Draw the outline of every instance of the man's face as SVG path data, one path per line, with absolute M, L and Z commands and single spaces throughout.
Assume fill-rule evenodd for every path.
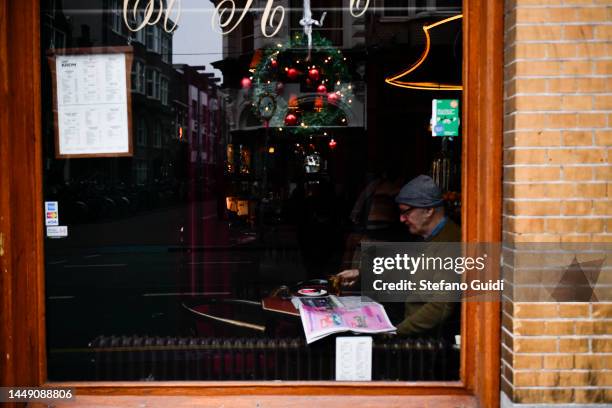
M 411 234 L 422 236 L 427 236 L 428 232 L 427 228 L 432 210 L 431 209 L 414 207 L 403 204 L 399 204 L 400 218 L 400 222 L 407 226 Z

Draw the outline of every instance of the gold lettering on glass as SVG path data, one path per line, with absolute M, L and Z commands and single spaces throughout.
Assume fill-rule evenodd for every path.
M 181 9 L 180 0 L 168 0 L 166 8 L 163 0 L 148 0 L 144 8 L 140 6 L 140 0 L 130 1 L 132 0 L 124 0 L 123 7 L 123 17 L 126 27 L 133 32 L 137 32 L 149 25 L 156 25 L 164 15 L 164 30 L 169 33 L 175 30 L 179 22 L 181 14 Z M 172 27 L 168 27 L 169 20 L 175 6 L 177 7 L 175 14 L 175 20 Z M 135 25 L 133 26 L 129 18 L 130 14 Z M 155 7 L 158 1 L 157 8 Z
M 235 30 L 245 17 L 249 10 L 253 0 L 247 0 L 247 1 L 237 21 L 232 26 L 232 23 L 236 14 L 236 5 L 234 0 L 222 0 L 217 6 L 212 16 L 212 25 L 215 30 L 222 34 L 228 34 Z
M 164 19 L 164 30 L 169 33 L 173 32 L 177 27 L 180 20 L 182 10 L 180 0 L 168 0 L 167 8 Z M 170 28 L 168 28 L 168 22 L 170 18 L 170 14 L 176 2 L 177 4 L 177 8 L 176 13 L 174 17 L 174 25 Z
M 279 5 L 273 8 L 272 7 L 273 0 L 268 0 L 262 16 L 261 24 L 261 28 L 262 34 L 266 37 L 273 37 L 278 33 L 282 26 L 284 20 L 285 14 L 285 8 Z M 274 23 L 277 13 L 281 13 L 275 28 Z M 268 26 L 274 30 L 272 33 L 268 34 L 265 26 Z
M 133 32 L 137 32 L 149 25 L 156 25 L 163 18 L 163 27 L 166 32 L 173 32 L 178 27 L 182 9 L 180 0 L 167 0 L 165 5 L 163 0 L 123 0 L 123 17 L 126 27 Z M 218 3 L 212 16 L 212 25 L 214 30 L 222 34 L 228 34 L 235 30 L 250 10 L 253 0 L 247 0 L 239 15 L 237 15 L 237 9 L 235 0 L 223 0 Z M 266 37 L 274 37 L 282 27 L 285 16 L 285 8 L 280 5 L 274 6 L 274 0 L 267 0 L 261 19 L 261 32 Z M 362 17 L 369 8 L 370 0 L 350 0 L 350 12 L 353 17 Z M 322 23 L 323 16 L 319 22 Z M 173 25 L 169 25 L 173 20 Z
M 362 0 L 350 0 L 350 12 L 353 17 L 359 17 L 363 16 L 369 7 L 370 0 L 365 0 L 365 2 L 362 6 Z

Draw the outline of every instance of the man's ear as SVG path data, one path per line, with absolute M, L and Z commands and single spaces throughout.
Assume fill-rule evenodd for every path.
M 435 208 L 427 208 L 426 210 L 426 214 L 427 218 L 432 218 L 436 210 Z

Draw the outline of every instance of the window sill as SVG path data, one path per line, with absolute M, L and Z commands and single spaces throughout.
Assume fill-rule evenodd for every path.
M 461 382 L 314 382 L 187 382 L 126 382 L 46 383 L 45 387 L 65 387 L 76 388 L 77 400 L 53 403 L 55 407 L 75 408 L 96 406 L 105 407 L 142 407 L 144 403 L 149 408 L 164 408 L 170 406 L 179 408 L 203 405 L 213 407 L 251 408 L 257 406 L 275 407 L 310 408 L 314 405 L 323 406 L 350 406 L 354 408 L 381 406 L 392 408 L 434 406 L 440 408 L 474 408 L 478 406 L 476 398 L 468 394 Z M 249 396 L 244 396 L 244 386 L 249 387 Z
M 107 395 L 85 396 L 78 395 L 76 401 L 54 402 L 54 408 L 75 408 L 96 406 L 110 408 L 139 408 L 145 406 L 149 408 L 164 408 L 168 407 L 185 408 L 197 406 L 216 407 L 252 408 L 257 406 L 275 408 L 285 407 L 300 408 L 312 408 L 312 406 L 339 407 L 350 406 L 354 408 L 370 408 L 376 406 L 383 406 L 389 408 L 412 408 L 428 406 L 440 408 L 474 408 L 478 407 L 475 397 L 463 396 L 390 396 L 357 396 L 336 395 L 324 396 L 319 395 L 303 396 L 287 396 L 277 395 L 245 396 L 241 395 L 209 397 L 179 396 L 111 396 Z M 31 404 L 32 408 L 47 406 L 47 404 Z

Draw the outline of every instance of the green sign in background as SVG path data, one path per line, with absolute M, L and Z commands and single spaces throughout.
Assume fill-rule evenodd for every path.
M 433 99 L 432 104 L 432 119 L 431 123 L 432 127 L 432 136 L 459 136 L 459 126 L 460 122 L 459 117 L 459 100 L 455 99 Z

